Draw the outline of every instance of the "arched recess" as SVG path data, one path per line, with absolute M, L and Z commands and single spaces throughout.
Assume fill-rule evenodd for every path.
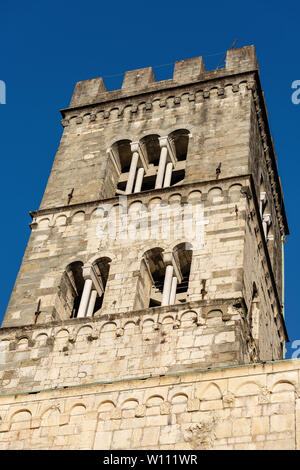
M 185 243 L 181 243 L 174 247 L 173 251 L 173 255 L 175 260 L 177 264 L 182 278 L 177 280 L 176 294 L 176 298 L 174 303 L 186 302 L 188 289 L 192 258 L 192 248 L 191 244 L 183 242 Z
M 161 148 L 160 149 L 159 138 L 160 136 L 156 134 L 152 134 L 144 137 L 140 140 L 141 149 L 145 157 L 147 164 L 147 170 L 143 178 L 143 182 L 142 184 L 141 191 L 145 191 L 150 190 L 155 188 L 155 185 L 157 170 L 159 163 Z
M 163 284 L 165 272 L 165 265 L 163 257 L 163 249 L 159 247 L 155 247 L 144 253 L 141 264 L 139 280 L 138 281 L 135 305 L 135 309 L 141 309 L 150 307 L 161 306 Z
M 83 274 L 82 270 L 83 264 L 81 261 L 76 261 L 69 264 L 66 268 L 62 276 L 59 288 L 58 295 L 59 301 L 58 312 L 61 318 L 73 318 L 77 317 L 81 296 L 83 291 L 84 283 Z
M 169 139 L 172 147 L 175 154 L 176 162 L 176 167 L 173 169 L 172 174 L 170 185 L 171 186 L 179 184 L 184 180 L 185 176 L 185 164 L 182 163 L 186 161 L 188 152 L 189 138 L 190 132 L 185 129 L 177 129 L 169 134 Z
M 110 267 L 111 261 L 112 261 L 110 257 L 105 256 L 100 258 L 93 263 L 93 267 L 100 285 L 102 286 L 102 293 L 101 295 L 98 291 L 97 294 L 95 305 L 93 310 L 91 314 L 92 316 L 98 311 L 102 308 L 105 293 Z
M 153 248 L 144 253 L 142 259 L 137 289 L 135 308 L 140 309 L 151 307 L 171 305 L 181 302 L 186 302 L 187 295 L 192 255 L 192 251 L 190 243 L 179 243 L 173 250 L 167 251 L 162 248 L 158 247 Z
M 105 173 L 110 175 L 106 182 L 108 184 L 113 184 L 111 191 L 112 194 L 117 193 L 121 193 L 125 192 L 126 185 L 127 183 L 132 156 L 131 145 L 131 140 L 127 139 L 123 139 L 114 143 L 108 151 L 108 158 L 109 156 L 107 171 Z

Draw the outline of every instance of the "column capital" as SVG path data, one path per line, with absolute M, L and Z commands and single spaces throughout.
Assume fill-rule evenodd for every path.
M 260 201 L 265 202 L 267 199 L 266 192 L 261 192 L 260 195 Z
M 263 222 L 267 223 L 267 225 L 270 225 L 272 221 L 271 216 L 271 214 L 267 213 L 269 214 L 264 214 L 263 217 Z
M 167 136 L 161 136 L 163 137 L 159 137 L 159 143 L 161 148 L 166 147 L 168 151 L 168 155 L 170 160 L 173 164 L 175 166 L 177 160 L 176 157 L 176 153 L 173 141 Z
M 94 287 L 97 291 L 98 295 L 100 296 L 103 294 L 104 290 L 103 284 L 101 279 L 97 274 L 93 265 L 87 265 L 83 267 L 83 276 L 84 280 L 90 279 L 93 283 Z
M 175 258 L 174 253 L 171 251 L 164 251 L 162 255 L 163 255 L 163 259 L 166 266 L 171 265 L 173 266 L 174 270 L 174 274 L 177 278 L 178 279 L 178 283 L 181 283 L 182 281 L 182 276 L 180 267 L 179 260 Z
M 139 155 L 142 166 L 143 167 L 145 171 L 147 171 L 148 165 L 147 157 L 146 156 L 143 148 L 139 141 L 135 141 L 137 142 L 131 142 L 130 146 L 132 152 L 137 152 Z

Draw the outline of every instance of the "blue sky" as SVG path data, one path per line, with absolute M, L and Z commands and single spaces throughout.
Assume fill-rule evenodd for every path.
M 210 2 L 188 1 L 114 2 L 53 0 L 47 3 L 39 1 L 20 2 L 1 0 L 0 33 L 1 46 L 0 77 L 7 85 L 7 105 L 0 105 L 0 133 L 2 222 L 1 239 L 2 254 L 0 320 L 4 314 L 30 233 L 28 211 L 38 209 L 62 132 L 59 109 L 67 107 L 76 81 L 101 76 L 119 75 L 104 80 L 108 89 L 120 88 L 124 71 L 153 65 L 168 64 L 181 59 L 203 55 L 207 70 L 215 67 L 236 38 L 238 47 L 255 44 L 268 108 L 271 131 L 274 139 L 280 175 L 283 183 L 287 213 L 291 232 L 285 251 L 286 318 L 290 340 L 300 339 L 300 322 L 298 314 L 299 272 L 299 259 L 297 245 L 300 226 L 299 214 L 300 196 L 298 179 L 300 175 L 299 140 L 300 105 L 291 104 L 292 82 L 300 79 L 299 40 L 299 23 L 300 5 L 295 3 L 263 1 L 241 2 L 227 0 Z M 172 66 L 154 67 L 155 79 L 160 80 L 172 77 Z

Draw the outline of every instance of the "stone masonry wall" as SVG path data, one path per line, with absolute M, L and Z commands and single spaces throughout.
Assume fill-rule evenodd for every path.
M 34 394 L 0 395 L 0 449 L 112 449 L 151 449 L 204 450 L 209 449 L 224 450 L 295 450 L 300 448 L 300 417 L 299 381 L 300 365 L 298 360 L 292 360 L 207 371 L 202 371 L 125 381 L 116 381 L 109 384 L 99 384 L 44 391 Z
M 141 262 L 143 254 L 149 249 L 158 246 L 168 250 L 183 241 L 192 242 L 188 237 L 177 239 L 177 230 L 170 233 L 169 240 L 147 240 L 142 236 L 133 242 L 128 252 L 128 239 L 123 240 L 99 239 L 97 229 L 99 222 L 99 207 L 91 204 L 76 210 L 68 209 L 45 212 L 34 219 L 32 233 L 4 321 L 2 326 L 7 327 L 34 323 L 38 299 L 42 300 L 40 306 L 41 313 L 37 320 L 40 323 L 56 320 L 68 320 L 60 302 L 59 291 L 64 271 L 69 263 L 79 260 L 86 264 L 100 256 L 109 256 L 112 260 L 102 308 L 96 315 L 123 313 L 141 309 L 137 294 L 141 272 Z M 273 343 L 273 358 L 278 359 L 282 357 L 281 343 L 284 339 L 284 332 L 280 315 L 280 306 L 276 300 L 276 286 L 267 277 L 268 267 L 265 263 L 262 270 L 256 270 L 260 263 L 265 262 L 266 252 L 261 247 L 260 262 L 255 257 L 259 236 L 253 228 L 251 234 L 244 222 L 250 218 L 251 207 L 241 192 L 243 187 L 249 187 L 249 180 L 245 178 L 236 178 L 212 183 L 202 183 L 167 189 L 140 194 L 138 200 L 134 194 L 128 200 L 128 214 L 142 202 L 148 209 L 153 204 L 164 202 L 172 205 L 187 202 L 193 204 L 200 202 L 204 208 L 204 242 L 202 246 L 194 247 L 187 296 L 187 301 L 209 300 L 244 297 L 247 308 L 251 308 L 252 289 L 253 281 L 267 296 L 261 295 L 261 321 L 265 323 L 265 317 L 272 304 L 274 319 L 268 324 L 268 331 L 260 330 L 260 342 L 270 351 Z M 106 202 L 118 205 L 118 200 L 114 199 Z M 269 359 L 262 351 L 260 359 Z M 253 226 L 257 227 L 257 214 L 254 219 Z M 159 219 L 158 227 L 162 228 L 163 220 Z
M 247 348 L 245 339 L 249 333 L 249 327 L 235 299 L 219 301 L 201 301 L 188 303 L 183 306 L 159 307 L 129 314 L 104 315 L 93 319 L 72 319 L 64 322 L 20 328 L 0 329 L 0 385 L 2 393 L 17 393 L 27 390 L 32 392 L 44 388 L 69 386 L 98 381 L 109 381 L 121 378 L 148 376 L 190 369 L 211 367 L 245 363 L 255 360 L 253 346 Z
M 72 204 L 84 203 L 114 196 L 117 184 L 110 184 L 113 174 L 107 151 L 117 140 L 128 139 L 135 142 L 148 135 L 156 134 L 160 136 L 165 136 L 176 130 L 185 129 L 190 132 L 186 169 L 185 183 L 215 179 L 217 166 L 222 163 L 221 171 L 222 177 L 227 177 L 249 173 L 248 168 L 251 90 L 247 89 L 247 80 L 253 81 L 253 76 L 249 75 L 246 79 L 229 77 L 217 85 L 209 82 L 207 91 L 203 90 L 204 86 L 194 85 L 174 90 L 159 90 L 147 97 L 134 96 L 122 102 L 105 103 L 94 109 L 67 110 L 64 121 L 64 131 L 40 209 L 59 207 L 67 203 L 69 193 L 73 190 Z

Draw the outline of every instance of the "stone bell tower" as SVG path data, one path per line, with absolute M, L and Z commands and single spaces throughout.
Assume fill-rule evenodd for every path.
M 143 399 L 128 398 L 122 387 L 105 390 L 105 400 L 100 401 L 100 391 L 94 391 L 89 426 L 82 425 L 77 441 L 70 430 L 70 440 L 63 430 L 87 410 L 86 403 L 79 409 L 67 387 L 89 388 L 95 384 L 118 383 L 152 377 L 175 377 L 192 372 L 282 359 L 287 336 L 283 314 L 282 283 L 282 249 L 288 229 L 273 143 L 270 133 L 254 47 L 228 50 L 224 68 L 206 72 L 202 57 L 176 62 L 172 79 L 156 82 L 151 67 L 125 72 L 122 89 L 108 92 L 101 77 L 77 83 L 69 107 L 62 110 L 63 134 L 40 208 L 32 214 L 31 235 L 0 332 L 3 362 L 2 389 L 9 396 L 24 392 L 33 408 L 25 412 L 6 401 L 2 408 L 8 419 L 7 432 L 27 420 L 36 432 L 14 444 L 29 448 L 135 448 L 163 448 L 169 439 L 160 436 L 171 423 L 159 424 L 153 429 L 146 424 L 140 433 L 99 429 L 99 416 L 104 412 L 120 420 L 127 417 L 144 418 L 147 414 Z M 55 434 L 37 434 L 45 418 L 51 416 L 38 399 L 40 392 L 59 402 Z M 148 400 L 168 415 L 169 400 L 157 401 L 157 391 Z

